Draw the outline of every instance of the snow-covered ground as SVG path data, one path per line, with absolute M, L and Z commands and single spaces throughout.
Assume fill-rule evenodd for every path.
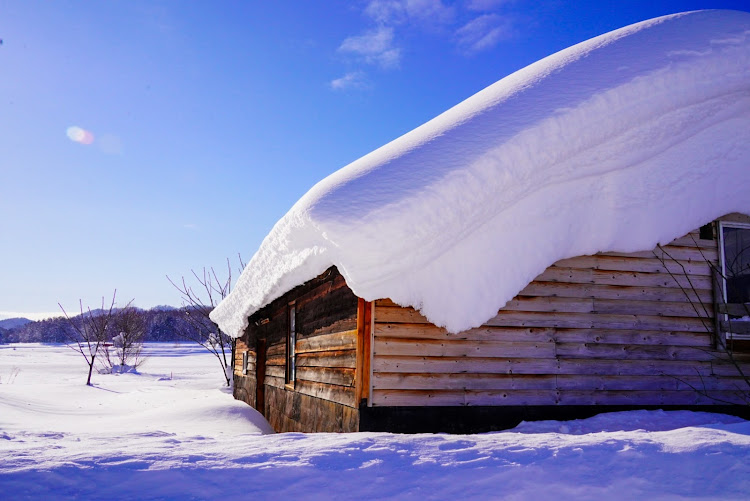
M 750 499 L 750 422 L 733 417 L 706 413 L 646 411 L 608 414 L 581 421 L 525 423 L 507 432 L 474 435 L 316 434 L 264 434 L 268 426 L 257 413 L 222 390 L 219 368 L 213 356 L 190 345 L 148 345 L 149 358 L 139 374 L 94 375 L 95 387 L 85 387 L 85 365 L 78 354 L 60 345 L 0 345 L 0 499 L 226 499 L 231 495 L 263 500 L 287 495 L 291 499 L 597 499 Z

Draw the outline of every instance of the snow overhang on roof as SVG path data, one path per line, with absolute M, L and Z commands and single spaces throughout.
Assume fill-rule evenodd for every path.
M 640 251 L 665 243 L 726 213 L 750 211 L 750 13 L 734 11 L 698 11 L 667 16 L 631 25 L 565 49 L 506 77 L 425 124 L 339 170 L 315 185 L 273 228 L 240 277 L 233 292 L 210 314 L 225 332 L 237 337 L 245 330 L 248 316 L 284 293 L 335 264 L 356 294 L 367 300 L 386 298 L 419 309 L 429 320 L 454 332 L 480 325 L 550 265 L 560 259 L 606 251 Z

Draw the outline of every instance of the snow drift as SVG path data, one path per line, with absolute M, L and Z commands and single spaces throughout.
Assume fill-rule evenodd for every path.
M 666 16 L 625 27 L 558 52 L 503 79 L 409 133 L 346 166 L 318 183 L 277 223 L 245 269 L 234 290 L 212 313 L 212 318 L 230 335 L 240 336 L 251 313 L 335 263 L 356 295 L 369 300 L 388 297 L 400 304 L 416 307 L 431 321 L 454 332 L 480 325 L 551 264 L 561 259 L 604 251 L 635 251 L 652 249 L 728 212 L 750 212 L 750 13 L 734 11 L 699 11 Z

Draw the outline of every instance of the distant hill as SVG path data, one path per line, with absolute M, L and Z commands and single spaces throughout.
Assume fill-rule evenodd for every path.
M 16 328 L 32 322 L 33 321 L 25 318 L 10 318 L 8 319 L 0 320 L 0 328 L 8 330 Z
M 198 328 L 189 321 L 184 309 L 160 306 L 150 310 L 139 310 L 143 316 L 146 327 L 145 341 L 177 341 L 184 340 L 188 337 L 195 337 Z M 68 320 L 62 317 L 37 321 L 26 320 L 16 327 L 8 328 L 0 325 L 0 342 L 6 343 L 15 342 L 55 343 L 66 342 L 70 337 L 73 330 Z M 205 326 L 201 331 L 205 333 L 203 337 L 212 330 L 212 326 Z M 79 316 L 71 316 L 72 321 L 78 321 Z M 94 315 L 101 314 L 101 311 L 91 310 Z
M 179 309 L 179 308 L 167 305 L 158 305 L 151 308 L 150 311 L 174 311 Z

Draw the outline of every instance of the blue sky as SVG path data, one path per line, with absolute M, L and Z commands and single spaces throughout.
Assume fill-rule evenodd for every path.
M 750 9 L 749 1 L 708 1 L 530 2 L 507 0 L 420 0 L 225 2 L 151 1 L 0 1 L 0 247 L 0 316 L 58 311 L 57 303 L 75 310 L 79 299 L 94 307 L 117 287 L 119 299 L 144 307 L 181 302 L 164 275 L 178 278 L 204 266 L 223 267 L 227 257 L 249 259 L 273 225 L 317 180 L 412 129 L 506 75 L 558 50 L 621 26 L 665 14 L 701 8 Z

